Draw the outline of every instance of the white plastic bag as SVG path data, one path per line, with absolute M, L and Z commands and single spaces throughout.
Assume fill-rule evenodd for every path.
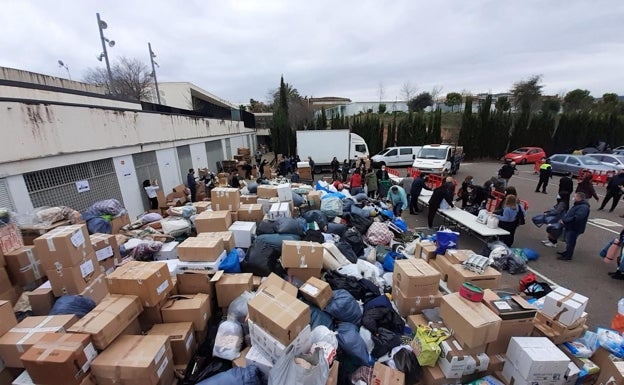
M 372 335 L 370 331 L 364 327 L 362 325 L 359 330 L 359 333 L 361 337 L 365 343 L 368 354 L 369 353 L 370 355 L 374 347 L 374 343 L 372 339 Z
M 213 350 L 213 356 L 222 358 L 228 360 L 233 360 L 239 357 L 243 341 L 243 333 L 242 326 L 237 321 L 231 320 L 226 320 L 221 323 L 218 329 Z
M 231 320 L 235 320 L 241 323 L 245 322 L 245 317 L 246 319 L 248 313 L 248 309 L 247 304 L 254 296 L 251 292 L 245 291 L 238 297 L 233 300 L 228 307 L 227 318 Z
M 487 219 L 486 226 L 489 228 L 494 229 L 498 228 L 499 223 L 499 219 L 496 217 L 492 215 L 489 215 Z
M 321 349 L 317 349 L 313 355 L 309 356 L 295 356 L 293 345 L 290 345 L 283 356 L 278 359 L 273 367 L 269 372 L 268 379 L 268 385 L 325 385 L 329 374 L 329 367 L 327 361 L 323 358 Z
M 484 209 L 481 209 L 478 214 L 476 220 L 477 223 L 486 224 L 488 219 L 489 215 L 488 211 Z

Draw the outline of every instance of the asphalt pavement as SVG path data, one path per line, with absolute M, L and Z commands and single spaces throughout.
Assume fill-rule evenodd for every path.
M 624 204 L 620 203 L 613 213 L 606 211 L 597 211 L 606 191 L 604 186 L 595 186 L 600 202 L 590 199 L 591 212 L 586 232 L 579 237 L 572 261 L 558 261 L 556 252 L 565 250 L 565 242 L 559 242 L 556 248 L 546 247 L 539 241 L 546 238 L 545 227 L 539 228 L 532 224 L 530 218 L 550 208 L 555 204 L 560 176 L 553 176 L 545 194 L 534 192 L 538 179 L 533 170 L 533 164 L 517 166 L 519 173 L 511 178 L 509 185 L 516 187 L 520 199 L 528 201 L 529 207 L 526 218 L 526 224 L 517 229 L 513 247 L 533 249 L 539 253 L 538 260 L 529 262 L 529 268 L 545 281 L 552 282 L 588 297 L 589 301 L 587 308 L 589 329 L 593 330 L 598 326 L 609 326 L 612 318 L 617 313 L 617 302 L 624 294 L 624 281 L 611 279 L 607 273 L 616 269 L 615 263 L 607 265 L 599 256 L 599 252 L 608 241 L 617 236 L 624 226 L 624 219 L 618 216 L 624 213 Z M 496 174 L 501 165 L 501 162 L 480 162 L 476 163 L 463 163 L 458 173 L 455 177 L 459 184 L 469 175 L 473 176 L 475 183 L 481 184 Z M 404 218 L 410 227 L 420 231 L 426 229 L 426 211 L 418 215 L 410 215 L 408 211 L 404 211 Z M 484 246 L 483 242 L 472 236 L 462 233 L 458 246 L 480 252 Z M 517 288 L 519 280 L 524 274 L 513 275 L 503 272 L 503 286 Z M 399 168 L 401 177 L 405 175 L 406 168 Z M 436 225 L 441 224 L 442 220 L 439 215 L 436 219 Z

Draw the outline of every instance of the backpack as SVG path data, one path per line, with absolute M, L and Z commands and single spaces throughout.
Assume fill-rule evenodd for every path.
M 516 218 L 518 225 L 523 225 L 527 222 L 525 220 L 525 216 L 524 212 L 520 206 L 518 204 L 518 212 Z

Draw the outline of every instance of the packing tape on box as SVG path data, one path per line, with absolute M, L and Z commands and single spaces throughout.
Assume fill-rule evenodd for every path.
M 459 292 L 460 296 L 473 302 L 481 302 L 484 295 L 484 291 L 479 287 L 469 282 L 464 282 L 460 288 Z
M 24 353 L 24 349 L 23 344 L 31 337 L 36 333 L 55 333 L 59 331 L 64 331 L 64 328 L 61 326 L 48 327 L 44 326 L 51 321 L 55 316 L 48 316 L 43 320 L 36 326 L 28 328 L 13 328 L 9 331 L 16 333 L 27 333 L 15 344 L 19 353 Z

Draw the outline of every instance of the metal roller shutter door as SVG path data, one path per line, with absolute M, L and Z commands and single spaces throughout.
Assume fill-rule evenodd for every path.
M 161 178 L 155 150 L 143 153 L 133 154 L 133 160 L 136 173 L 142 194 L 144 206 L 146 210 L 149 208 L 149 202 L 146 195 L 142 189 L 144 179 L 151 181 L 155 179 L 160 182 Z
M 215 141 L 210 141 L 205 143 L 207 157 L 208 167 L 211 171 L 216 173 L 217 169 L 217 162 L 223 161 L 223 152 L 220 139 Z
M 186 178 L 189 169 L 193 168 L 192 160 L 190 150 L 190 145 L 185 145 L 183 146 L 177 147 L 177 153 L 182 176 L 184 181 L 186 182 Z M 197 177 L 197 172 L 196 175 Z

